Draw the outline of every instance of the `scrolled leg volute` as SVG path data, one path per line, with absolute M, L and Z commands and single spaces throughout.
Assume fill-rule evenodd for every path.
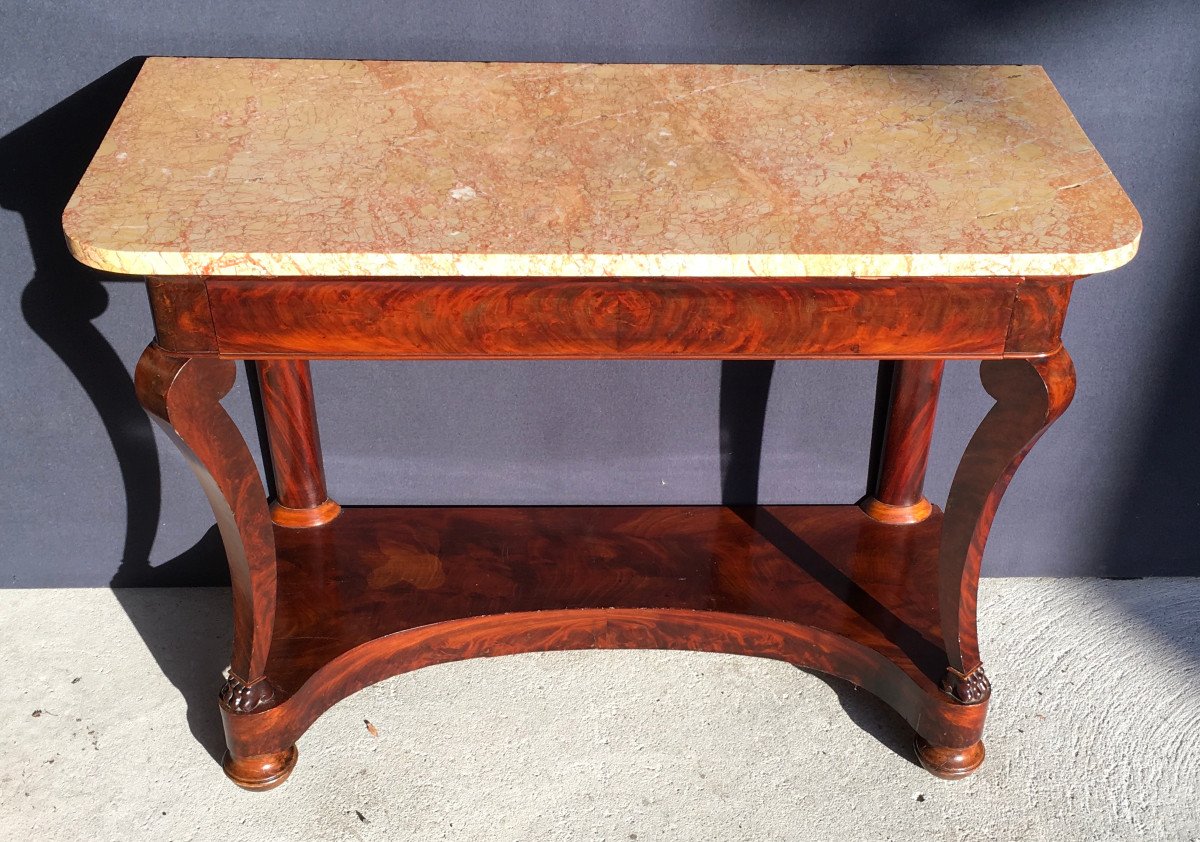
M 947 501 L 939 550 L 939 596 L 941 625 L 948 665 L 940 684 L 942 691 L 962 705 L 987 705 L 992 689 L 981 663 L 977 631 L 977 598 L 980 564 L 990 528 L 1004 494 L 1019 465 L 1045 431 L 1065 412 L 1075 392 L 1074 364 L 1064 348 L 1057 351 L 1041 358 L 983 361 L 979 371 L 984 388 L 997 401 L 974 433 L 958 466 Z M 937 746 L 919 738 L 917 751 L 923 765 L 936 775 L 952 778 L 966 776 L 983 762 L 983 743 L 967 747 Z
M 235 362 L 205 357 L 177 356 L 152 343 L 140 358 L 134 377 L 139 401 L 176 444 L 201 483 L 212 508 L 224 542 L 232 582 L 234 634 L 230 676 L 220 694 L 223 716 L 245 716 L 268 708 L 276 702 L 276 693 L 264 674 L 271 643 L 276 599 L 276 562 L 274 536 L 262 480 L 243 436 L 219 402 L 236 380 Z M 294 747 L 266 757 L 226 759 L 225 771 L 241 787 L 259 789 L 279 784 L 295 763 Z

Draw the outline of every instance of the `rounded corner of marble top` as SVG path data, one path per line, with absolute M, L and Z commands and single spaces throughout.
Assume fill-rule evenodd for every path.
M 90 268 L 114 274 L 129 276 L 139 276 L 147 273 L 136 268 L 131 268 L 121 251 L 107 247 L 75 228 L 72 219 L 65 214 L 62 220 L 62 229 L 67 250 L 76 261 Z
M 1135 209 L 1050 84 L 1020 76 L 1048 76 L 1040 65 L 916 68 L 860 67 L 839 73 L 782 74 L 800 67 L 636 67 L 606 72 L 594 91 L 562 67 L 536 68 L 562 100 L 551 118 L 514 117 L 518 127 L 440 109 L 453 93 L 485 87 L 494 105 L 519 103 L 512 76 L 533 71 L 523 65 L 487 66 L 212 59 L 152 56 L 62 217 L 69 253 L 88 267 L 123 275 L 414 277 L 445 276 L 601 277 L 1063 277 L 1108 272 L 1133 259 L 1143 227 Z M 569 239 L 554 226 L 512 226 L 514 206 L 540 219 L 564 215 L 525 183 L 522 166 L 480 167 L 435 180 L 409 165 L 445 163 L 444 142 L 473 132 L 519 146 L 537 143 L 559 153 L 626 145 L 659 163 L 655 190 L 631 185 L 600 156 L 590 153 L 595 179 L 562 176 L 556 183 L 565 197 L 601 197 L 597 222 L 576 222 Z M 867 141 L 906 132 L 907 165 L 877 168 L 854 142 L 822 146 L 824 134 L 803 148 L 823 154 L 767 157 L 758 172 L 721 145 L 678 132 L 703 95 L 706 119 L 733 126 L 757 102 L 777 127 L 838 130 Z M 387 205 L 312 184 L 330 166 L 283 143 L 296 99 L 284 94 L 303 89 L 305 107 L 324 108 L 325 125 L 382 125 L 345 148 L 335 132 L 316 133 L 349 182 L 393 179 L 395 201 Z M 164 139 L 196 136 L 198 127 L 219 132 L 238 123 L 259 140 L 230 161 L 220 142 L 209 143 L 200 154 L 163 157 Z M 801 107 L 821 100 L 829 84 L 847 88 L 875 128 L 861 130 L 840 116 Z M 400 107 L 428 111 L 434 127 L 394 143 L 393 120 L 366 119 Z M 873 196 L 902 188 L 928 201 L 892 215 Z M 883 86 L 896 102 L 882 114 L 869 109 Z M 1033 121 L 1017 138 L 1030 148 L 1015 158 L 1009 129 Z M 145 187 L 119 202 L 112 186 L 127 180 Z M 943 161 L 943 136 L 960 139 L 958 157 Z M 1021 164 L 1020 178 L 996 171 L 997 161 Z M 178 207 L 209 208 L 181 222 Z M 355 98 L 344 97 L 346 74 L 354 75 Z M 766 141 L 754 134 L 741 140 L 755 150 Z M 855 179 L 836 175 L 849 166 Z
M 1080 276 L 1100 274 L 1113 271 L 1129 264 L 1138 255 L 1143 229 L 1142 219 L 1136 209 L 1130 203 L 1129 208 L 1130 215 L 1126 236 L 1119 238 L 1119 244 L 1105 249 L 1100 249 L 1088 254 L 1080 254 L 1075 258 L 1080 271 L 1070 273 Z

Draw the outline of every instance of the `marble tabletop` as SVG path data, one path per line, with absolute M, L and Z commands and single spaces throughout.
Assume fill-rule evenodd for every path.
M 96 268 L 127 274 L 286 276 L 653 276 L 657 277 L 820 276 L 1070 276 L 1113 270 L 1135 255 L 1142 227 L 1137 212 L 1041 68 L 1033 66 L 773 66 L 466 63 L 179 58 L 148 58 L 62 217 L 68 244 L 75 257 Z

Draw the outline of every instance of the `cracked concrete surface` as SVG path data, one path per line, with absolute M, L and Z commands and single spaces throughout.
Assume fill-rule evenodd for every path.
M 529 840 L 1096 839 L 1200 839 L 1200 579 L 1127 581 L 985 580 L 981 594 L 982 640 L 994 692 L 986 739 L 989 758 L 977 776 L 956 784 L 935 780 L 911 761 L 909 728 L 885 707 L 849 685 L 775 662 L 723 655 L 656 652 L 594 652 L 533 654 L 437 666 L 382 682 L 332 709 L 305 735 L 293 779 L 269 794 L 244 793 L 226 782 L 215 760 L 223 743 L 214 700 L 228 646 L 228 593 L 221 589 L 0 591 L 0 653 L 7 677 L 0 690 L 0 840 L 251 839 Z

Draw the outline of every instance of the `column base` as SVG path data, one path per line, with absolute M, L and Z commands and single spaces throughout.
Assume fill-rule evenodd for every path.
M 341 506 L 330 499 L 326 499 L 323 503 L 311 508 L 297 509 L 284 506 L 276 501 L 271 503 L 270 508 L 271 519 L 275 524 L 287 528 L 305 528 L 323 525 L 335 519 L 341 512 Z
M 903 506 L 896 506 L 881 502 L 872 496 L 868 495 L 860 500 L 857 505 L 871 518 L 881 523 L 891 525 L 905 525 L 918 523 L 924 521 L 932 514 L 933 506 L 924 496 L 917 503 Z

